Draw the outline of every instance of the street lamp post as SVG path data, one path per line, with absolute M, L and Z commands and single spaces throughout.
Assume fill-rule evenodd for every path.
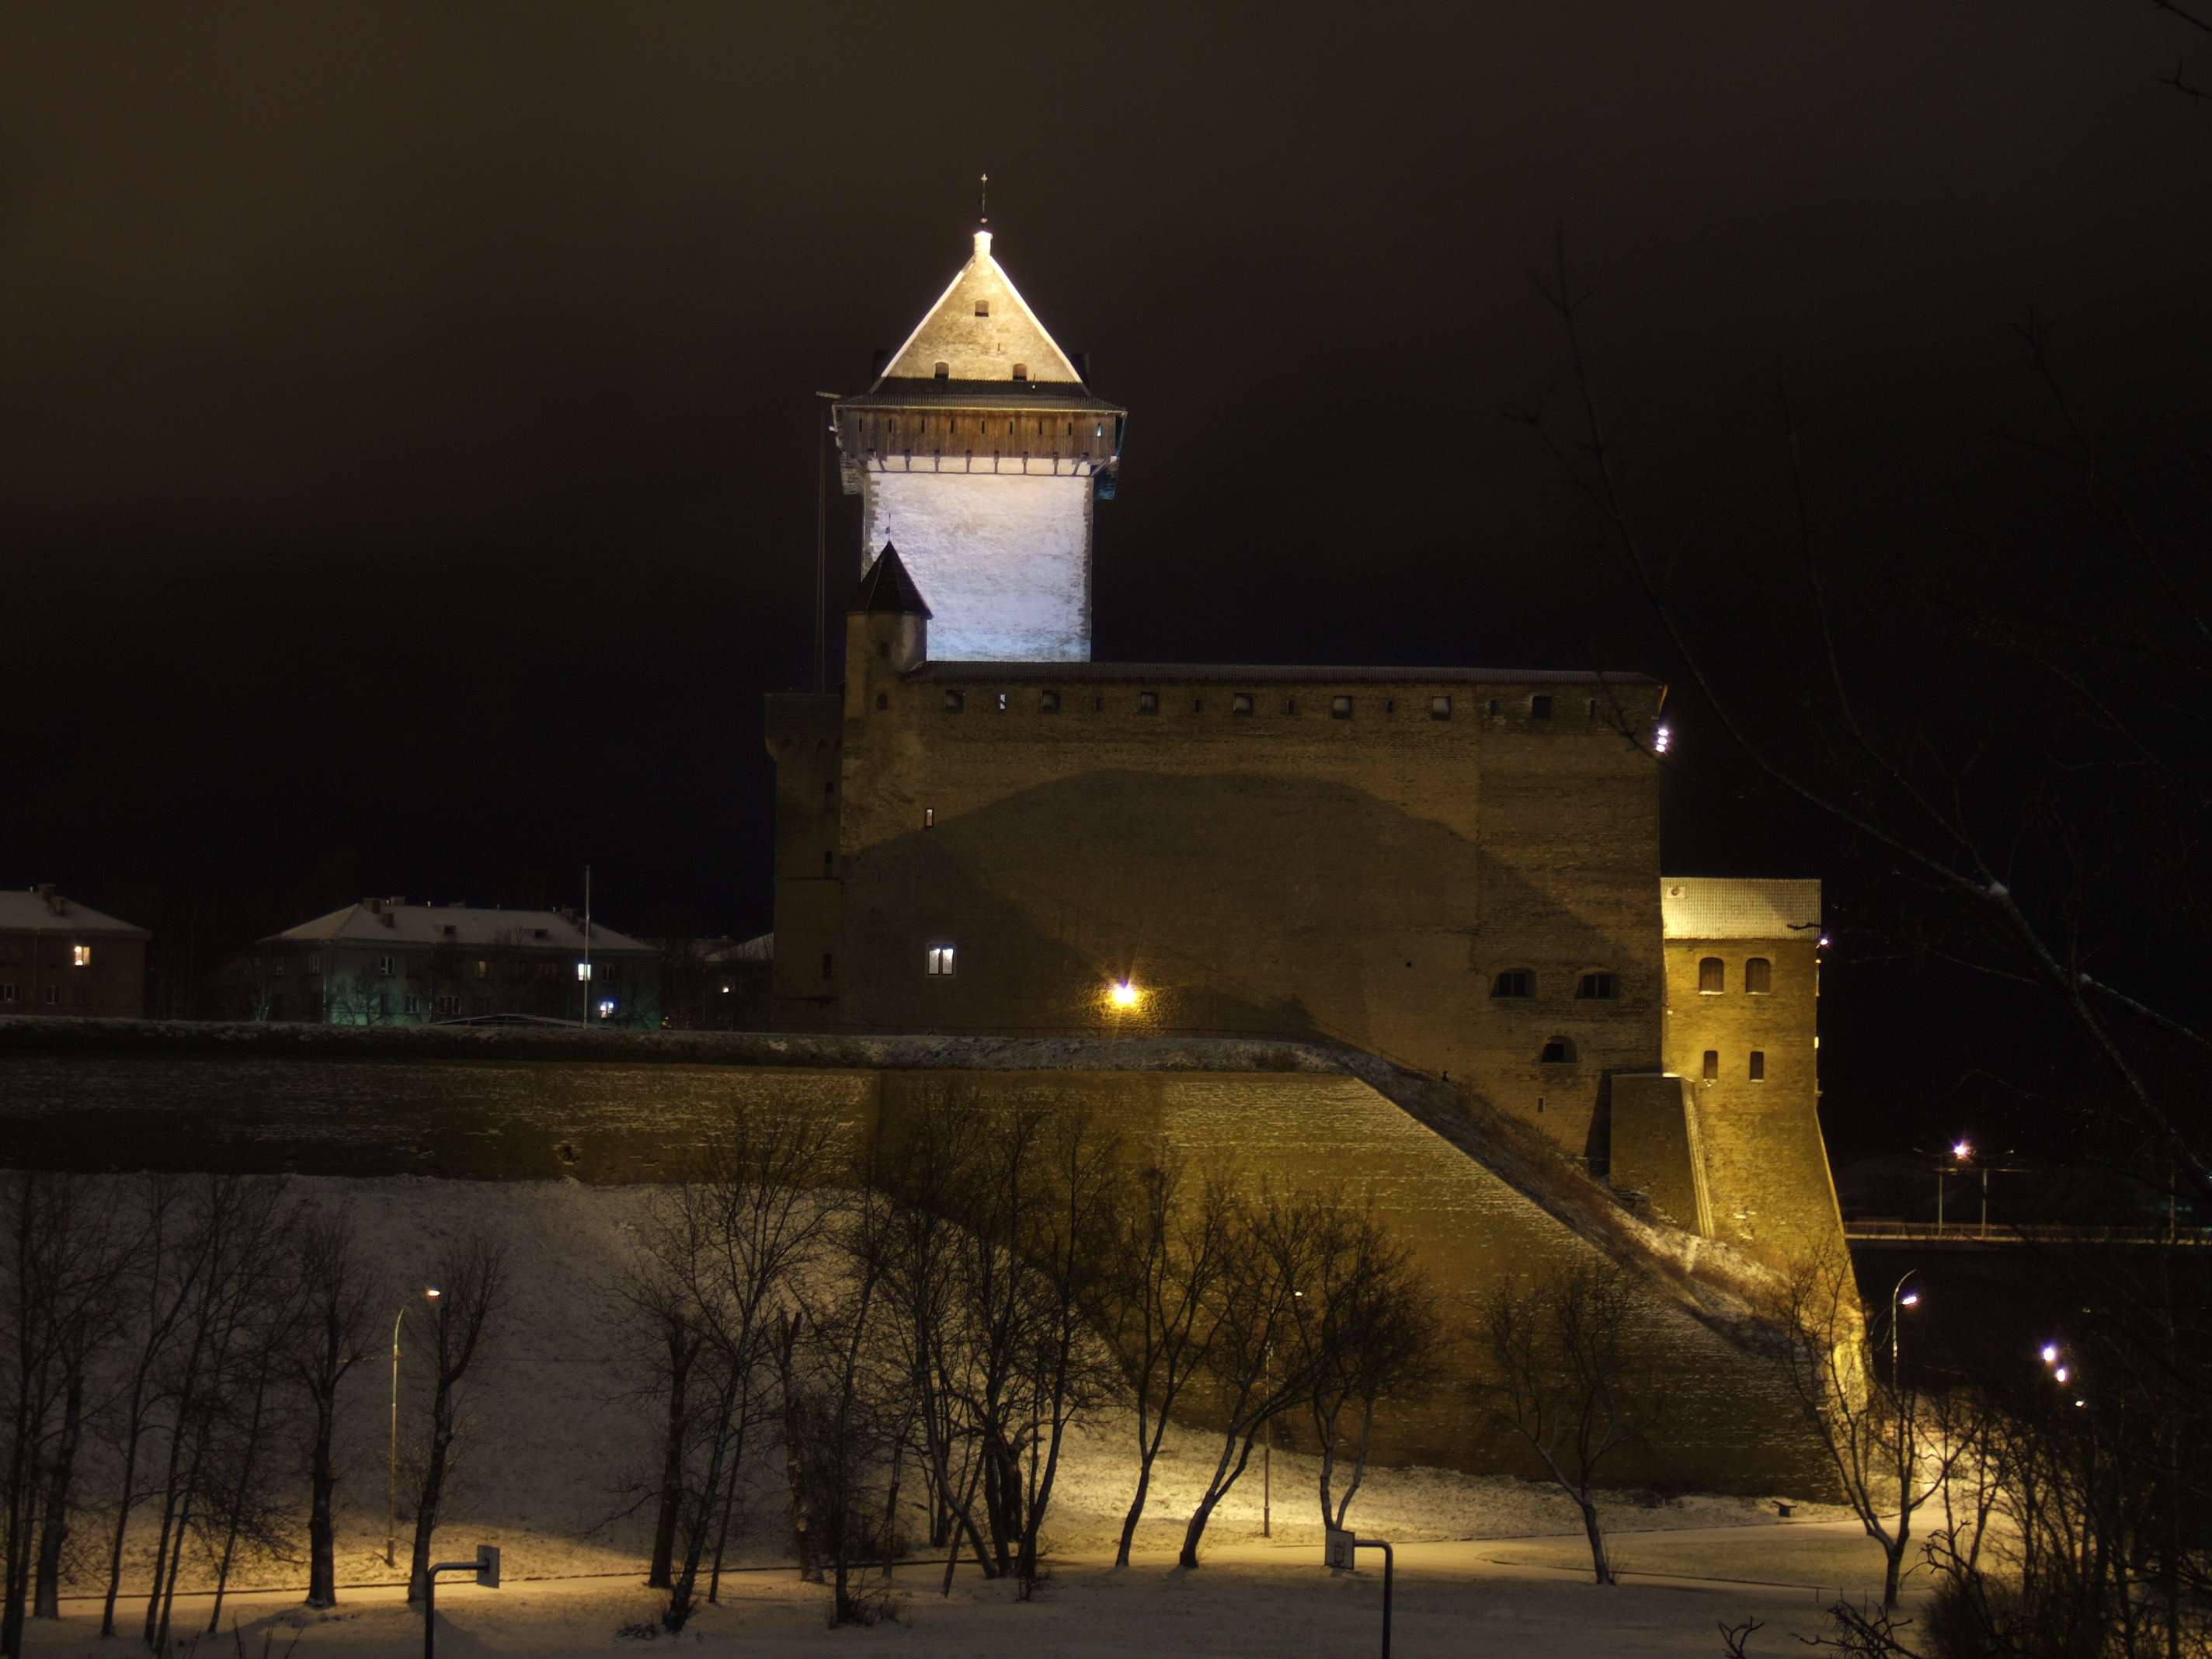
M 401 1355 L 400 1335 L 405 1313 L 411 1304 L 404 1302 L 395 1316 L 391 1352 L 391 1377 L 388 1464 L 386 1566 L 390 1568 L 396 1566 L 397 1463 L 399 1369 Z M 425 1300 L 435 1300 L 441 1292 L 434 1286 L 424 1289 Z
M 1921 1295 L 1917 1290 L 1908 1295 L 1904 1289 L 1905 1283 L 1919 1271 L 1913 1267 L 1900 1277 L 1893 1291 L 1890 1332 L 1892 1355 L 1892 1387 L 1899 1387 L 1900 1310 L 1917 1305 Z

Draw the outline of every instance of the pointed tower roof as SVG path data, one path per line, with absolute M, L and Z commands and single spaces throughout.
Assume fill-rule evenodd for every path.
M 913 333 L 890 359 L 884 379 L 927 380 L 937 378 L 939 363 L 946 365 L 945 379 L 955 381 L 1008 381 L 1015 364 L 1023 365 L 1027 381 L 1081 386 L 1083 377 L 1045 329 L 991 254 L 992 232 L 975 232 L 973 255 Z
M 881 613 L 918 616 L 927 619 L 933 615 L 891 543 L 886 543 L 881 554 L 863 577 L 848 608 L 848 614 Z

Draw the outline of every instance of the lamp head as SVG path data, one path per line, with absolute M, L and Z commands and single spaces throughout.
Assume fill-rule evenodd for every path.
M 1899 1306 L 1908 1308 L 1917 1306 L 1922 1297 L 1917 1290 L 1905 1292 L 1899 1297 Z
M 1962 1139 L 1955 1143 L 1952 1149 L 1953 1156 L 1957 1162 L 1964 1163 L 1969 1159 L 1972 1152 L 1972 1147 L 1967 1140 Z

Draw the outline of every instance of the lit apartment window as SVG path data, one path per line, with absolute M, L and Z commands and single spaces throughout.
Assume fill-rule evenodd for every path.
M 949 977 L 954 975 L 956 969 L 956 947 L 950 944 L 938 944 L 928 946 L 927 955 L 927 973 L 933 977 Z
M 1716 957 L 1708 957 L 1700 959 L 1698 969 L 1698 988 L 1701 994 L 1720 994 L 1725 993 L 1725 966 L 1723 959 Z
M 478 959 L 475 964 L 475 976 L 480 981 L 488 981 L 490 977 L 490 963 L 485 959 Z
M 1504 970 L 1497 975 L 1492 993 L 1492 998 L 1519 999 L 1533 998 L 1535 994 L 1535 976 L 1533 970 Z
M 1744 990 L 1750 994 L 1770 994 L 1771 989 L 1771 963 L 1768 958 L 1752 957 L 1745 963 Z
M 1553 717 L 1553 699 L 1549 695 L 1537 694 L 1529 698 L 1529 714 L 1531 719 L 1546 720 Z
M 579 961 L 576 965 L 576 976 L 579 981 L 589 982 L 592 976 L 592 966 L 588 961 Z
M 1608 972 L 1595 972 L 1582 975 L 1577 986 L 1577 1000 L 1618 1000 L 1620 995 L 1620 981 L 1618 975 Z
M 1719 1055 L 1717 1050 L 1707 1050 L 1703 1053 L 1702 1079 L 1707 1082 L 1717 1080 L 1719 1074 Z
M 1564 1036 L 1556 1036 L 1547 1041 L 1540 1057 L 1540 1064 L 1575 1064 L 1577 1058 L 1576 1046 L 1572 1040 Z
M 88 945 L 78 944 L 72 946 L 72 961 L 74 966 L 81 968 L 91 965 L 92 960 L 92 948 Z
M 1448 696 L 1439 696 L 1430 699 L 1430 714 L 1431 718 L 1437 720 L 1448 720 L 1451 717 L 1452 708 L 1451 698 Z
M 1755 1083 L 1765 1081 L 1765 1057 L 1763 1051 L 1752 1051 L 1749 1056 L 1748 1079 Z

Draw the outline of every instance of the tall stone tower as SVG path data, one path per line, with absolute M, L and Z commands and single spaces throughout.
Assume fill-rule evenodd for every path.
M 1084 661 L 1091 657 L 1092 501 L 1112 496 L 1127 411 L 1091 394 L 1082 363 L 1060 349 L 992 256 L 992 233 L 976 231 L 972 257 L 866 393 L 838 403 L 834 414 L 845 490 L 863 497 L 862 571 L 894 544 L 932 611 L 932 655 L 948 661 Z

